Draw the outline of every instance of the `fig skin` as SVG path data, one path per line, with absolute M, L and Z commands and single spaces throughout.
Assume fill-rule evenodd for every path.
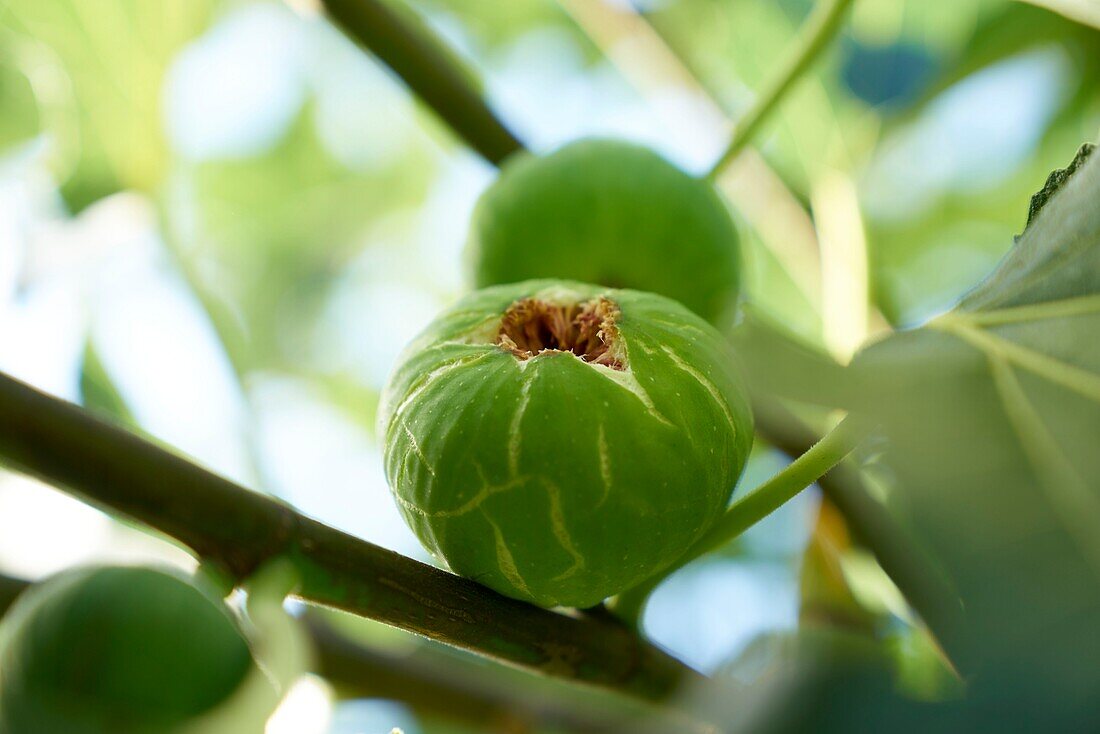
M 254 666 L 249 646 L 224 604 L 173 571 L 141 567 L 90 567 L 62 573 L 33 586 L 21 595 L 0 624 L 0 734 L 22 734 L 32 732 L 65 732 L 69 734 L 159 734 L 176 731 L 231 696 Z
M 727 342 L 707 323 L 675 301 L 657 295 L 566 281 L 532 281 L 484 289 L 468 296 L 438 317 L 404 352 L 384 391 L 379 411 L 379 435 L 383 438 L 387 479 L 404 517 L 429 551 L 458 574 L 472 578 L 504 594 L 545 606 L 590 607 L 646 578 L 673 563 L 722 513 L 746 461 L 753 435 L 751 412 Z M 585 304 L 598 304 L 599 328 L 580 329 L 589 351 L 524 351 L 523 329 L 513 330 L 514 340 L 502 338 L 502 329 L 522 305 L 534 302 L 576 310 Z
M 652 292 L 672 298 L 722 329 L 734 318 L 741 282 L 739 235 L 727 205 L 710 182 L 689 175 L 650 149 L 622 141 L 595 138 L 576 141 L 542 157 L 523 152 L 507 160 L 495 182 L 481 195 L 472 219 L 467 248 L 476 288 L 539 278 L 559 278 Z

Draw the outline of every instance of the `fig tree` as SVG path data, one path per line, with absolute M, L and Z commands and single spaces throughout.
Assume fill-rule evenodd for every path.
M 726 205 L 710 182 L 691 176 L 648 148 L 615 140 L 589 139 L 571 143 L 544 157 L 524 153 L 507 160 L 495 182 L 481 196 L 472 219 L 468 248 L 476 287 L 541 278 L 560 278 L 653 292 L 673 298 L 712 323 L 725 326 L 734 313 L 740 282 L 739 236 Z
M 189 721 L 209 711 L 235 691 L 254 666 L 249 646 L 223 603 L 172 571 L 136 567 L 97 567 L 64 572 L 30 588 L 21 596 L 0 624 L 0 734 L 21 734 L 56 732 L 68 734 L 160 734 L 178 731 Z
M 541 280 L 487 288 L 471 294 L 436 319 L 405 351 L 386 387 L 379 410 L 388 482 L 405 518 L 427 548 L 455 571 L 507 595 L 546 606 L 590 607 L 673 563 L 724 510 L 745 462 L 752 441 L 752 420 L 744 389 L 733 367 L 728 344 L 712 326 L 673 300 L 658 295 L 565 281 Z

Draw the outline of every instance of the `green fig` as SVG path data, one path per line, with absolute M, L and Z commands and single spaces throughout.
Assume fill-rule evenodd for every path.
M 740 284 L 739 236 L 727 206 L 709 181 L 691 176 L 648 148 L 615 140 L 589 139 L 571 143 L 544 157 L 524 153 L 507 160 L 495 182 L 481 196 L 472 219 L 468 249 L 477 288 L 538 278 L 560 278 L 653 292 L 675 299 L 715 325 L 726 326 L 734 315 Z
M 188 722 L 208 712 L 231 695 L 254 668 L 249 646 L 224 604 L 174 572 L 140 567 L 96 567 L 64 572 L 25 591 L 0 623 L 0 734 L 161 734 L 178 731 Z
M 639 582 L 673 563 L 722 514 L 746 460 L 753 434 L 750 408 L 727 343 L 713 327 L 678 303 L 659 295 L 572 282 L 543 280 L 487 288 L 467 296 L 436 319 L 405 351 L 386 387 L 379 410 L 388 482 L 406 519 L 426 547 L 454 571 L 507 595 L 546 606 L 588 607 Z

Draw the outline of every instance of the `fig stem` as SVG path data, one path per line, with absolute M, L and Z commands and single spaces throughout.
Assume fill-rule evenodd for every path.
M 677 564 L 681 566 L 700 556 L 724 545 L 773 512 L 824 475 L 852 452 L 868 431 L 865 426 L 848 415 L 808 450 L 767 481 L 733 502 L 724 514 Z
M 737 123 L 730 142 L 725 150 L 708 174 L 708 178 L 715 179 L 729 163 L 733 161 L 753 137 L 763 123 L 794 84 L 818 57 L 837 33 L 847 10 L 855 0 L 819 0 L 809 17 L 803 24 L 788 52 L 772 76 L 767 80 L 749 108 Z
M 833 429 L 781 471 L 754 489 L 733 502 L 723 515 L 683 556 L 667 569 L 619 595 L 612 605 L 614 614 L 637 630 L 648 597 L 656 587 L 671 575 L 692 561 L 730 542 L 822 477 L 851 453 L 866 434 L 866 426 L 847 415 Z
M 904 524 L 879 500 L 874 497 L 857 467 L 842 463 L 818 480 L 818 484 L 842 515 L 857 544 L 870 551 L 932 633 L 954 667 L 966 632 L 958 595 L 924 547 Z M 817 433 L 775 399 L 758 398 L 753 405 L 758 435 L 776 448 L 793 457 L 803 452 L 818 439 Z
M 525 148 L 482 98 L 473 75 L 453 50 L 448 47 L 411 8 L 399 8 L 382 0 L 320 0 L 328 13 L 347 33 L 388 67 L 466 143 L 489 162 L 498 166 L 506 157 Z
M 187 547 L 201 562 L 217 565 L 238 585 L 268 561 L 285 554 L 302 578 L 296 596 L 306 601 L 367 617 L 496 660 L 533 671 L 612 690 L 646 700 L 667 700 L 685 682 L 702 679 L 698 673 L 645 641 L 620 624 L 590 616 L 575 618 L 504 597 L 482 586 L 346 534 L 300 514 L 288 506 L 218 476 L 75 405 L 47 395 L 0 372 L 0 458 L 8 467 L 38 478 L 87 503 L 146 526 Z

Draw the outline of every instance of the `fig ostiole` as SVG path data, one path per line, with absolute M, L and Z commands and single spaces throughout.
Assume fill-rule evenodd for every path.
M 259 673 L 247 641 L 223 603 L 174 571 L 142 567 L 91 567 L 64 572 L 35 585 L 22 594 L 0 623 L 0 733 L 15 734 L 26 732 L 79 732 L 83 734 L 139 734 L 196 732 L 190 725 L 207 717 Z M 234 732 L 261 731 L 265 715 L 253 726 L 242 727 L 239 717 Z M 203 725 L 202 732 L 216 731 Z
M 672 298 L 713 323 L 725 328 L 733 319 L 739 294 L 741 269 L 738 232 L 727 205 L 710 182 L 688 174 L 652 150 L 627 142 L 608 139 L 583 139 L 541 157 L 523 152 L 507 160 L 495 182 L 482 193 L 472 218 L 467 250 L 477 288 L 538 278 L 560 278 L 652 292 Z
M 384 392 L 379 412 L 388 482 L 405 519 L 428 549 L 455 572 L 477 580 L 503 594 L 545 606 L 590 607 L 672 564 L 724 511 L 752 444 L 752 417 L 726 341 L 709 324 L 678 303 L 659 295 L 572 282 L 541 280 L 487 288 L 471 294 L 438 317 L 402 354 Z

